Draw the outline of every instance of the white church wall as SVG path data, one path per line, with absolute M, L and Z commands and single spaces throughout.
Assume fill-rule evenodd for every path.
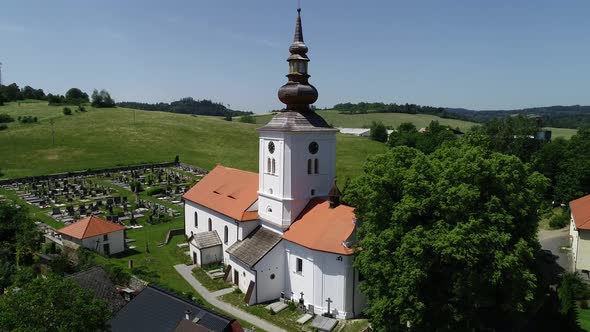
M 294 300 L 299 301 L 302 291 L 305 304 L 312 304 L 316 313 L 323 313 L 328 311 L 328 297 L 331 301 L 330 306 L 330 312 L 340 319 L 351 318 L 353 314 L 352 296 L 356 294 L 352 290 L 352 278 L 353 273 L 351 257 L 347 256 L 311 250 L 288 241 L 284 241 L 286 250 L 286 278 L 285 291 L 287 296 L 292 295 Z M 297 272 L 297 257 L 303 260 L 303 268 L 301 273 Z
M 201 265 L 215 263 L 221 261 L 223 258 L 222 246 L 215 246 L 213 247 L 205 248 L 201 250 L 201 256 L 202 262 L 200 263 Z
M 235 273 L 238 272 L 238 281 L 237 285 L 242 292 L 246 295 L 250 282 L 255 282 L 255 276 L 254 272 L 247 266 L 240 261 L 230 256 L 228 263 L 232 266 L 231 277 L 232 283 L 236 284 Z M 251 296 L 251 300 L 249 304 L 254 304 L 256 297 L 256 287 Z
M 238 240 L 242 240 L 250 234 L 260 223 L 258 220 L 254 220 L 256 221 L 240 222 L 238 224 Z
M 281 291 L 283 293 L 285 282 L 285 257 L 284 241 L 281 241 L 254 266 L 257 285 L 256 286 L 257 295 L 256 300 L 258 303 L 265 302 L 280 298 Z
M 216 231 L 222 243 L 223 261 L 228 262 L 228 254 L 224 251 L 238 240 L 238 222 L 229 217 L 195 203 L 187 200 L 185 203 L 185 231 L 188 237 L 193 232 L 194 234 L 209 231 L 208 220 L 211 219 L 212 231 Z M 195 211 L 198 215 L 198 227 L 195 227 L 194 218 Z M 226 244 L 224 234 L 226 225 L 228 232 L 227 242 Z M 191 247 L 191 256 L 194 249 Z

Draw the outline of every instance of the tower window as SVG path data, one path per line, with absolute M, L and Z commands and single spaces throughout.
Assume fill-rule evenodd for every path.
M 267 161 L 267 172 L 270 173 L 271 173 L 271 158 L 268 158 Z
M 208 220 L 208 231 L 212 231 L 212 221 L 210 217 Z
M 308 159 L 307 172 L 308 174 L 312 174 L 312 160 L 310 159 Z
M 194 227 L 197 228 L 198 228 L 198 214 L 196 211 L 194 214 Z
M 315 194 L 315 189 L 312 189 L 311 192 L 311 196 L 314 196 Z
M 296 258 L 296 272 L 301 274 L 302 273 L 303 263 L 301 258 Z
M 319 164 L 318 159 L 315 159 L 314 162 L 314 173 L 317 174 L 319 173 Z
M 224 243 L 226 243 L 227 245 L 228 241 L 228 228 L 229 227 L 225 226 L 224 231 Z
M 275 174 L 276 172 L 276 165 L 274 157 L 272 160 L 272 174 Z

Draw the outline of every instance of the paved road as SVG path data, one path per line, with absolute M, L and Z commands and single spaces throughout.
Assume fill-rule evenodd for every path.
M 566 227 L 558 230 L 539 230 L 538 234 L 538 238 L 541 245 L 542 249 L 550 250 L 557 258 L 556 263 L 564 269 L 564 270 L 569 271 L 571 270 L 571 260 L 569 252 L 564 252 L 560 251 L 560 246 L 569 246 L 569 229 L 570 228 Z
M 182 264 L 174 266 L 178 273 L 209 303 L 218 308 L 230 314 L 267 331 L 288 332 L 258 317 L 245 312 L 237 308 L 218 299 L 217 296 L 233 291 L 231 288 L 211 293 L 192 275 L 192 269 L 196 266 L 194 265 L 189 266 Z

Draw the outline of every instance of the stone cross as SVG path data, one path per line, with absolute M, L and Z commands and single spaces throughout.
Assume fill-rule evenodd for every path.
M 328 305 L 327 313 L 330 314 L 330 304 L 333 302 L 329 296 L 328 299 L 326 301 Z

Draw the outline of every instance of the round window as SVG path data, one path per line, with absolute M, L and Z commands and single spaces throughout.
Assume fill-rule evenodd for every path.
M 268 147 L 269 152 L 272 154 L 274 153 L 275 149 L 275 147 L 274 142 L 270 141 L 272 142 L 269 142 Z
M 308 149 L 311 154 L 315 154 L 319 151 L 319 147 L 318 143 L 314 141 L 309 144 Z
M 271 274 L 270 277 L 271 280 L 274 280 L 275 278 L 275 274 Z

